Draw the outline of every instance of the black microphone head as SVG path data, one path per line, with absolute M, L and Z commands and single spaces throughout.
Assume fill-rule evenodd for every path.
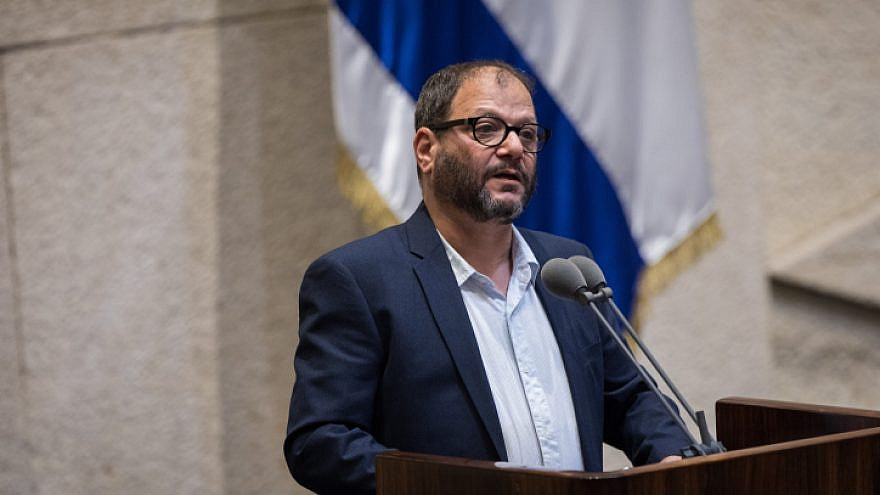
M 570 260 L 559 258 L 554 258 L 547 261 L 541 269 L 541 279 L 544 285 L 555 295 L 562 298 L 574 299 L 579 290 L 586 287 L 586 283 L 583 276 L 578 268 Z
M 576 255 L 569 258 L 569 259 L 578 269 L 582 275 L 586 283 L 586 287 L 591 291 L 606 286 L 606 281 L 603 272 L 595 261 L 583 255 Z

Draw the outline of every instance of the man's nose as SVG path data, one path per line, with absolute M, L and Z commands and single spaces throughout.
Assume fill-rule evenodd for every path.
M 521 157 L 524 153 L 523 146 L 519 134 L 515 131 L 511 130 L 500 144 L 497 146 L 496 151 L 499 155 L 510 155 L 517 158 Z

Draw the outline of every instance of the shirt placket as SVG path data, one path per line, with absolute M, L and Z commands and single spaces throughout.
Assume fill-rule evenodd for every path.
M 505 315 L 518 370 L 528 404 L 538 440 L 542 456 L 543 465 L 549 467 L 555 467 L 560 465 L 560 452 L 555 430 L 552 423 L 548 398 L 539 378 L 532 350 L 528 342 L 527 330 L 514 316 L 518 310 L 531 281 L 527 265 L 517 270 L 516 279 L 511 281 L 506 300 Z

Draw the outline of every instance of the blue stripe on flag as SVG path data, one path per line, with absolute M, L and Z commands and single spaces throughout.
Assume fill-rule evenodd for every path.
M 517 221 L 518 225 L 572 238 L 587 244 L 604 270 L 609 283 L 615 290 L 615 299 L 625 313 L 631 314 L 637 276 L 644 265 L 629 228 L 619 200 L 612 185 L 590 149 L 582 140 L 529 65 L 492 15 L 481 2 L 470 0 L 387 0 L 380 2 L 366 2 L 355 0 L 337 0 L 338 8 L 370 45 L 387 69 L 416 101 L 423 82 L 433 73 L 448 64 L 477 59 L 500 59 L 524 70 L 537 80 L 534 101 L 539 120 L 553 130 L 552 140 L 539 156 L 538 189 L 524 215 Z

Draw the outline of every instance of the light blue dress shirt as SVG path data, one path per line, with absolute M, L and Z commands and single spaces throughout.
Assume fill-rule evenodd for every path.
M 575 415 L 568 381 L 554 333 L 535 289 L 539 265 L 531 249 L 514 226 L 513 266 L 506 297 L 496 289 L 490 278 L 478 272 L 440 235 L 464 301 L 475 335 L 498 415 L 509 463 L 527 466 L 542 466 L 555 469 L 584 470 Z

